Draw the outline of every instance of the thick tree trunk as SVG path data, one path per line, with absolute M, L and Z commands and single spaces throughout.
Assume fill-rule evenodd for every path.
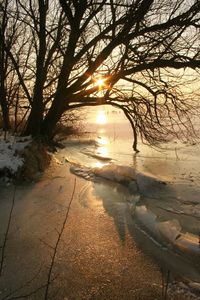
M 26 128 L 24 132 L 24 135 L 29 135 L 36 136 L 41 134 L 41 126 L 43 119 L 43 111 L 42 107 L 39 107 L 36 105 L 35 104 L 32 108 L 28 119 Z
M 30 114 L 28 120 L 26 129 L 24 134 L 35 136 L 42 134 L 41 130 L 42 120 L 43 122 L 44 109 L 43 96 L 44 84 L 46 79 L 47 69 L 45 66 L 46 44 L 46 18 L 48 7 L 48 1 L 41 0 L 43 1 L 38 1 L 39 7 L 38 11 L 39 13 L 39 30 L 38 34 L 39 38 L 39 43 L 37 59 L 36 64 L 36 78 L 33 97 L 32 102 L 32 106 Z
M 65 110 L 59 102 L 60 101 L 54 101 L 54 103 L 49 110 L 43 121 L 41 128 L 41 134 L 49 139 L 52 139 L 54 135 L 54 131 L 57 123 L 60 119 Z
M 29 135 L 36 136 L 41 134 L 41 126 L 43 119 L 44 112 L 43 95 L 43 83 L 44 81 L 42 75 L 38 75 L 36 79 L 34 94 L 32 101 L 32 106 L 30 114 L 28 119 L 26 128 L 24 133 L 25 135 Z

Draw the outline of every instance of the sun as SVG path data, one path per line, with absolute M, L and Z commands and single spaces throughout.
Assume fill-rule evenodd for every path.
M 96 123 L 102 125 L 107 123 L 107 118 L 105 113 L 102 109 L 101 111 L 99 111 L 96 117 Z
M 102 78 L 98 78 L 100 79 L 97 79 L 96 84 L 101 87 L 104 85 L 104 81 L 106 81 Z
M 105 78 L 101 77 L 99 77 L 95 79 L 95 85 L 96 85 L 100 88 L 104 87 L 105 85 Z

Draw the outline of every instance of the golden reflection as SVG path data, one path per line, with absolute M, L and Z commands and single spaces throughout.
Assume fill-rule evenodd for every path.
M 108 142 L 108 138 L 104 137 L 98 137 L 98 143 L 101 145 L 107 145 L 109 141 Z
M 101 134 L 104 134 L 105 133 L 105 129 L 101 128 L 99 128 L 101 129 L 97 131 Z
M 106 163 L 100 162 L 96 162 L 95 165 L 95 167 L 100 168 L 102 168 L 105 164 Z
M 98 154 L 103 157 L 107 157 L 108 155 L 108 149 L 105 147 L 99 147 L 98 150 Z
M 102 125 L 102 124 L 106 124 L 107 122 L 107 118 L 105 113 L 106 112 L 102 110 L 100 111 L 99 111 L 96 117 L 96 123 Z

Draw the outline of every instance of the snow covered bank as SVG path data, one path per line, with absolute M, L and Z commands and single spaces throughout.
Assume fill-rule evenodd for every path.
M 30 136 L 22 137 L 14 136 L 10 135 L 5 139 L 0 135 L 0 180 L 5 182 L 9 182 L 10 180 L 14 178 L 26 180 L 34 180 L 39 173 L 39 172 L 43 171 L 48 164 L 50 160 L 50 156 L 47 152 L 44 146 L 36 142 L 34 142 Z
M 22 153 L 27 146 L 31 143 L 31 137 L 24 137 L 10 136 L 4 140 L 3 136 L 0 136 L 0 177 L 7 181 L 9 177 L 14 177 L 22 166 L 23 166 L 24 162 L 24 157 L 23 159 Z

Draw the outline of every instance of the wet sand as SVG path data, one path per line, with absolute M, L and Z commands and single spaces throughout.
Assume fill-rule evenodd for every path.
M 65 227 L 58 246 L 52 271 L 48 293 L 46 299 L 64 300 L 95 299 L 151 299 L 158 300 L 162 299 L 162 279 L 159 266 L 143 253 L 135 242 L 129 226 L 132 216 L 126 211 L 126 224 L 123 228 L 123 239 L 120 233 L 120 229 L 111 210 L 106 209 L 104 204 L 92 191 L 92 183 L 70 174 L 68 165 L 59 163 L 54 161 L 38 182 L 24 185 L 17 185 L 14 200 L 14 205 L 9 229 L 5 246 L 2 274 L 0 278 L 0 299 L 45 299 L 45 293 L 48 275 L 55 247 L 68 207 L 76 178 L 76 188 Z M 4 242 L 13 198 L 14 188 L 12 185 L 7 187 L 0 186 L 0 247 Z M 168 299 L 198 299 L 180 292 L 168 295 Z M 3 248 L 0 248 L 1 260 Z M 126 210 L 125 206 L 118 208 Z M 84 203 L 83 199 L 88 199 Z

